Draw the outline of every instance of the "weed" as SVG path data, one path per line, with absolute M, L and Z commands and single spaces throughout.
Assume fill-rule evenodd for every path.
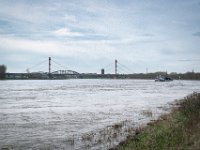
M 135 134 L 128 137 L 126 141 L 120 143 L 115 149 L 118 150 L 142 150 L 140 149 L 147 150 L 174 149 L 200 149 L 200 93 L 193 93 L 177 103 L 175 107 L 170 114 L 161 116 L 158 120 L 150 123 L 145 127 L 136 129 Z M 152 114 L 147 111 L 143 114 Z
M 143 109 L 142 114 L 147 117 L 152 117 L 153 115 L 152 111 L 150 110 L 144 110 Z

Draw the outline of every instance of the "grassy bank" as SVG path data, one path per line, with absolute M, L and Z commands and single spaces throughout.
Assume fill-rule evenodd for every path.
M 160 119 L 154 122 L 148 124 L 146 127 L 142 128 L 136 130 L 135 135 L 128 137 L 126 141 L 119 143 L 121 144 L 114 149 L 119 150 L 134 150 L 134 149 L 138 150 L 153 149 L 151 150 L 172 149 L 189 149 L 193 150 L 200 149 L 200 93 L 193 93 L 177 103 L 177 107 L 174 108 L 170 114 L 161 116 Z

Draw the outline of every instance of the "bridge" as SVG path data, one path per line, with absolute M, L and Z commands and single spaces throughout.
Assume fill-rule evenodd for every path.
M 76 71 L 72 70 L 69 69 L 57 62 L 56 60 L 49 57 L 49 58 L 27 69 L 25 73 L 6 73 L 6 79 L 60 79 L 79 78 L 79 79 L 86 78 L 129 78 L 131 73 L 127 73 L 128 71 L 131 72 L 129 68 L 124 65 L 123 65 L 116 60 L 115 59 L 114 64 L 112 63 L 102 68 L 100 74 L 96 73 L 80 73 Z M 48 65 L 48 71 L 39 71 L 36 69 L 36 71 L 35 72 L 35 68 L 41 67 L 43 64 L 43 67 L 47 68 L 47 63 Z M 110 73 L 105 74 L 105 70 L 107 71 L 112 70 L 111 72 L 113 71 L 113 73 Z M 51 70 L 53 69 L 59 69 L 57 70 Z M 123 70 L 123 73 L 119 73 L 122 72 Z M 114 72 L 113 70 L 111 69 L 114 69 Z

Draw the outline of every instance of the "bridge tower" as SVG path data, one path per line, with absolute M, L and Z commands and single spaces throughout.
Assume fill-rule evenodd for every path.
M 117 62 L 119 61 L 115 60 L 115 74 L 117 74 Z
M 51 57 L 49 57 L 49 74 L 51 74 Z

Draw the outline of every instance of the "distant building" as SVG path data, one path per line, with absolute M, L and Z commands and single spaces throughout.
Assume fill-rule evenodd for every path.
M 104 75 L 105 73 L 104 69 L 101 69 L 101 74 Z

